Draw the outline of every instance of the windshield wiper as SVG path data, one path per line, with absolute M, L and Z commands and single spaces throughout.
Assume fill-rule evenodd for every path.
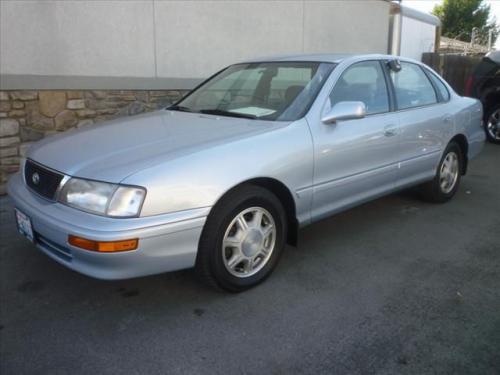
M 187 107 L 178 105 L 174 105 L 166 108 L 169 110 L 174 110 L 186 112 L 194 112 L 193 110 Z
M 198 112 L 205 114 L 208 114 L 224 116 L 242 118 L 252 119 L 256 119 L 258 117 L 257 116 L 249 114 L 245 114 L 241 113 L 228 111 L 219 109 L 203 109 Z

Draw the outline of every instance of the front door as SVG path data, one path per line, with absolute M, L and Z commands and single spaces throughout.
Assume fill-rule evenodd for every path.
M 340 121 L 333 124 L 325 124 L 319 121 L 311 126 L 314 145 L 315 160 L 313 186 L 312 220 L 316 220 L 388 192 L 394 189 L 400 157 L 398 153 L 399 145 L 399 118 L 397 113 L 391 112 L 386 76 L 379 61 L 375 60 L 356 63 L 347 68 L 341 75 L 330 94 L 326 112 L 337 103 L 347 101 L 360 101 L 365 104 L 367 112 L 366 117 L 359 119 Z

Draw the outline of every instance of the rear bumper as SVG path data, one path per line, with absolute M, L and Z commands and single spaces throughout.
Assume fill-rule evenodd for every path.
M 90 214 L 56 203 L 45 200 L 29 190 L 24 183 L 19 173 L 10 179 L 8 185 L 8 192 L 17 208 L 30 217 L 35 235 L 35 244 L 43 252 L 56 261 L 71 269 L 89 276 L 101 279 L 123 279 L 149 275 L 192 267 L 195 263 L 199 238 L 210 208 L 202 208 L 155 216 L 127 219 L 113 219 Z M 109 241 L 139 238 L 139 245 L 137 250 L 116 253 L 98 253 L 77 248 L 68 244 L 67 239 L 70 234 L 94 240 Z
M 469 145 L 468 152 L 468 159 L 470 160 L 474 158 L 480 153 L 484 146 L 486 139 L 486 135 L 484 129 L 481 128 L 468 138 Z

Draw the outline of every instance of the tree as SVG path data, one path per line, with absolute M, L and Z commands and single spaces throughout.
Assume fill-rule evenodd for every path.
M 490 21 L 490 6 L 485 4 L 483 0 L 444 0 L 443 4 L 435 6 L 432 13 L 441 19 L 442 35 L 451 38 L 455 38 L 464 41 L 471 41 L 472 29 L 477 28 L 475 41 L 483 44 L 487 43 L 489 30 L 493 30 L 492 41 L 493 45 L 500 33 L 500 26 L 497 25 L 495 16 Z

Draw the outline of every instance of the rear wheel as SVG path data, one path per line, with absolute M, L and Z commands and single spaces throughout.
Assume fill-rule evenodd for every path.
M 200 240 L 196 265 L 196 272 L 204 283 L 233 292 L 243 291 L 258 284 L 270 275 L 277 263 L 284 248 L 287 228 L 285 210 L 277 197 L 266 189 L 256 186 L 248 185 L 227 194 L 212 210 L 204 227 Z
M 434 179 L 421 186 L 421 191 L 424 199 L 431 202 L 442 203 L 447 201 L 453 197 L 458 189 L 461 177 L 461 172 L 463 169 L 463 155 L 460 146 L 454 142 L 450 142 L 444 152 L 437 169 Z
M 500 143 L 500 105 L 496 105 L 491 109 L 488 112 L 485 117 L 486 121 L 485 122 L 485 130 L 487 138 L 490 142 L 495 143 Z

